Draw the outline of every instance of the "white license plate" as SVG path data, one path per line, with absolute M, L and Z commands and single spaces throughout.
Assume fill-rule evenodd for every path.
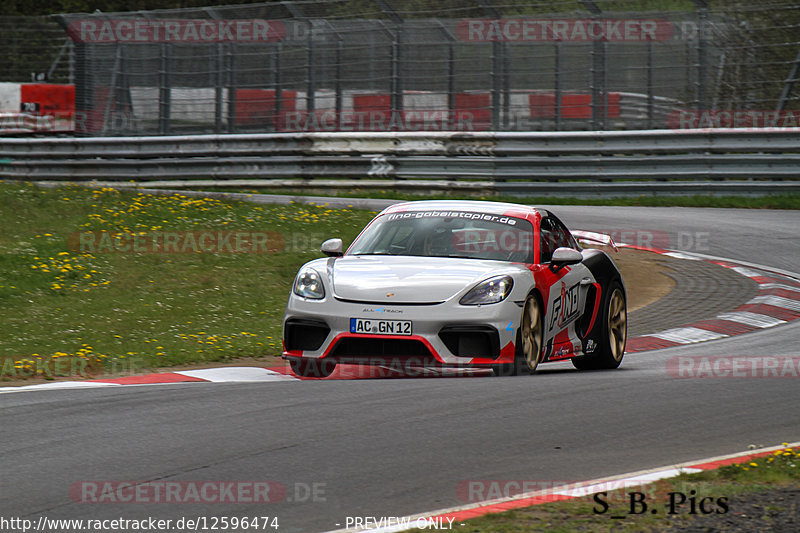
M 382 320 L 355 318 L 350 318 L 350 333 L 384 335 L 412 335 L 412 322 L 408 320 Z

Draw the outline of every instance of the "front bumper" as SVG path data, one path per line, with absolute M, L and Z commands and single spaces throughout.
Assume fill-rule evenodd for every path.
M 508 298 L 501 303 L 479 306 L 463 306 L 451 301 L 428 305 L 383 305 L 342 301 L 329 296 L 323 300 L 311 300 L 291 295 L 284 320 L 284 359 L 326 359 L 342 363 L 361 364 L 376 364 L 399 363 L 405 366 L 480 366 L 513 362 L 517 332 L 521 315 L 521 303 Z M 410 320 L 412 324 L 412 335 L 378 335 L 350 333 L 350 318 L 361 318 L 375 320 Z

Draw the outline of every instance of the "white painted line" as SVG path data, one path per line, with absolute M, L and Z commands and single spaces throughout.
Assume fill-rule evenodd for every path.
M 0 388 L 0 394 L 18 392 L 37 390 L 70 389 L 83 388 L 94 388 L 114 386 L 121 386 L 117 383 L 111 383 L 88 381 L 65 381 L 63 382 L 52 382 L 48 383 L 15 387 L 4 387 Z
M 733 311 L 735 312 L 724 313 L 717 316 L 718 319 L 726 320 L 761 328 L 768 328 L 787 322 L 777 318 L 762 314 L 743 311 Z
M 298 381 L 296 377 L 279 373 L 268 369 L 257 367 L 223 367 L 215 368 L 174 372 L 182 375 L 206 380 L 210 382 L 236 382 L 255 381 L 259 382 L 274 381 Z
M 757 296 L 746 303 L 751 304 L 764 304 L 791 310 L 796 311 L 800 311 L 800 301 L 782 297 L 769 295 Z
M 574 497 L 581 497 L 591 495 L 599 492 L 638 487 L 663 479 L 675 477 L 682 473 L 693 473 L 702 472 L 702 469 L 688 468 L 673 468 L 647 474 L 614 481 L 581 486 L 576 488 L 555 492 L 552 494 Z
M 800 287 L 778 283 L 771 282 L 767 283 L 763 283 L 759 284 L 759 290 L 776 289 L 792 291 L 796 292 L 800 292 Z
M 793 281 L 800 281 L 800 273 L 792 272 L 787 270 L 737 259 L 733 259 L 693 252 L 691 255 L 707 260 L 728 262 L 761 270 L 772 275 L 777 274 Z
M 708 341 L 726 337 L 729 335 L 694 327 L 683 327 L 666 330 L 660 333 L 652 334 L 648 335 L 681 344 L 689 344 Z
M 680 252 L 669 252 L 662 254 L 671 257 L 679 259 L 691 260 L 696 261 L 701 260 L 700 258 L 695 256 Z
M 737 266 L 738 267 L 732 267 L 731 269 L 744 276 L 749 278 L 762 277 L 766 276 L 767 274 L 766 272 L 762 272 L 754 270 L 750 268 Z

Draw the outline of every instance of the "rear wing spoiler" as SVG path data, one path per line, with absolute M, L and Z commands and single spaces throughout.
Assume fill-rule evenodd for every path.
M 588 243 L 606 245 L 611 246 L 615 252 L 619 251 L 616 244 L 610 235 L 595 232 L 580 230 L 575 230 L 570 232 L 577 240 Z

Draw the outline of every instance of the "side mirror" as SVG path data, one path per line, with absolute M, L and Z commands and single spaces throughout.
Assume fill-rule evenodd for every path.
M 559 268 L 568 265 L 580 263 L 583 259 L 582 253 L 577 250 L 565 247 L 559 247 L 552 253 L 551 264 Z
M 321 246 L 321 251 L 326 255 L 330 257 L 339 257 L 343 255 L 343 244 L 342 239 L 338 238 L 334 238 L 325 241 Z

